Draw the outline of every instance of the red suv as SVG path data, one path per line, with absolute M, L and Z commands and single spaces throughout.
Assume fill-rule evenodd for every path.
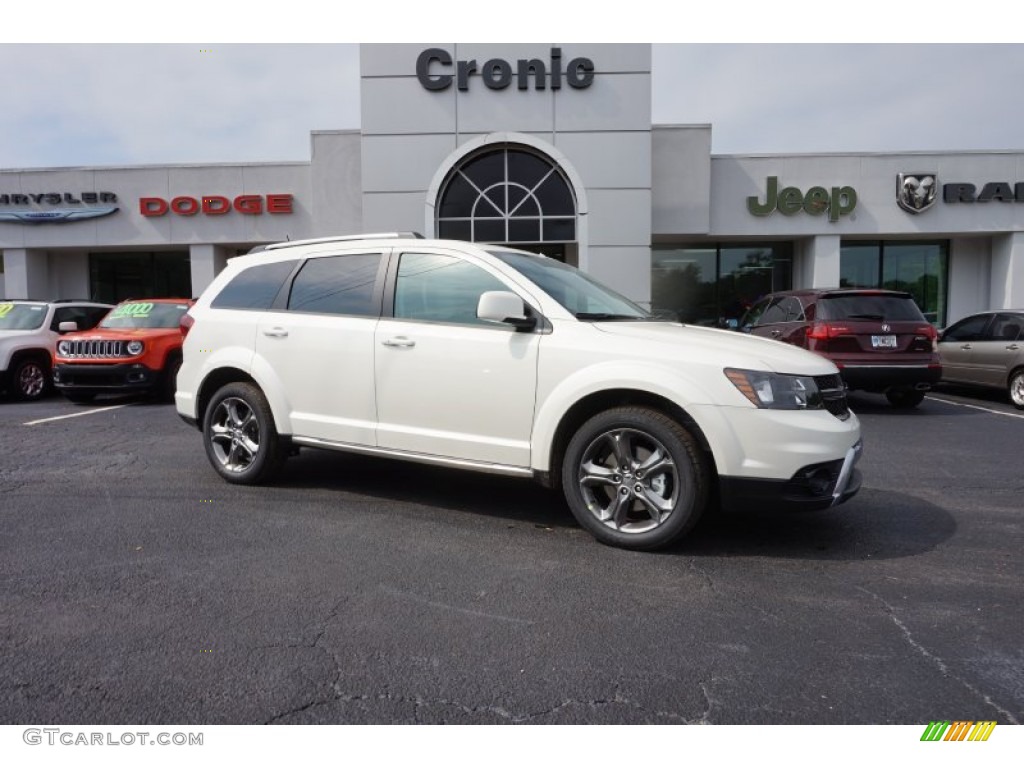
M 893 407 L 913 408 L 923 400 L 925 393 L 941 378 L 941 366 L 937 350 L 937 331 L 925 318 L 910 293 L 872 289 L 801 289 L 770 294 L 749 309 L 739 325 L 743 331 L 796 345 L 825 356 L 837 366 L 849 389 L 884 393 Z

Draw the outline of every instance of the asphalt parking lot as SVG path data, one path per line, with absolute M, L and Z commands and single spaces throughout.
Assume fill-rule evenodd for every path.
M 672 551 L 643 555 L 602 546 L 578 528 L 559 497 L 527 482 L 309 450 L 289 461 L 282 483 L 266 488 L 233 487 L 219 480 L 207 463 L 198 433 L 181 423 L 170 405 L 114 399 L 83 408 L 53 397 L 35 404 L 0 401 L 0 657 L 0 722 L 8 724 L 375 723 L 927 723 L 934 719 L 1024 720 L 1024 611 L 1022 525 L 1024 518 L 1024 415 L 1001 399 L 942 389 L 913 412 L 894 412 L 880 396 L 851 398 L 865 430 L 864 489 L 847 505 L 824 513 L 785 515 L 766 510 L 708 520 Z

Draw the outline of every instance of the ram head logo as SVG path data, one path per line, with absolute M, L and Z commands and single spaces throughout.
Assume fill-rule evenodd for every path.
M 902 173 L 898 175 L 897 192 L 897 201 L 900 207 L 913 214 L 921 213 L 931 207 L 937 199 L 938 182 L 936 173 Z

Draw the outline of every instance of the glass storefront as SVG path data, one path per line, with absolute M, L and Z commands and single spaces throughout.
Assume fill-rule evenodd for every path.
M 949 248 L 947 241 L 920 242 L 896 241 L 850 241 L 841 243 L 840 272 L 840 287 L 866 287 L 905 291 L 911 294 L 927 319 L 939 327 L 945 326 L 947 309 Z
M 188 252 L 115 252 L 113 253 L 89 253 L 90 299 L 112 304 L 131 298 L 188 298 L 192 296 L 191 283 L 191 270 Z
M 765 295 L 774 291 L 787 290 L 792 287 L 792 246 L 788 243 L 764 244 L 723 244 L 689 247 L 655 246 L 652 250 L 652 310 L 674 314 L 683 322 L 704 325 L 725 325 L 731 320 L 738 320 L 749 306 Z

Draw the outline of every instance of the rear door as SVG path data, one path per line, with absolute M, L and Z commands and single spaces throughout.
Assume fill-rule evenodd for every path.
M 975 374 L 980 383 L 996 387 L 1006 386 L 1011 366 L 1018 357 L 1021 346 L 1019 342 L 1022 332 L 1022 316 L 999 312 L 985 330 L 983 338 L 974 344 L 973 358 L 972 362 Z
M 376 413 L 374 385 L 374 334 L 379 318 L 384 261 L 382 252 L 351 252 L 307 259 L 292 280 L 288 296 L 279 296 L 273 308 L 259 317 L 255 346 L 257 355 L 269 365 L 268 375 L 277 378 L 279 391 L 285 393 L 294 435 L 336 442 L 374 446 Z

